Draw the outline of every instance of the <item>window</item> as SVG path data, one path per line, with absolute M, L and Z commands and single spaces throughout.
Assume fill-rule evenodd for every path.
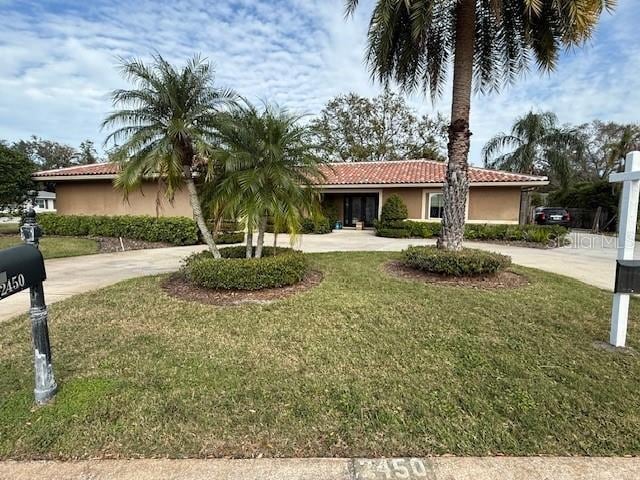
M 441 219 L 443 211 L 443 193 L 429 193 L 427 199 L 427 211 L 428 219 Z
M 46 207 L 45 200 L 43 199 L 37 198 L 36 201 L 36 205 L 38 208 L 45 209 Z

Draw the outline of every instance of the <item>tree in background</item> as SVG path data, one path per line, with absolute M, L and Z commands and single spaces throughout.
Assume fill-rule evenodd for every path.
M 69 145 L 50 140 L 45 140 L 34 135 L 28 140 L 21 140 L 13 144 L 13 148 L 27 156 L 38 169 L 45 170 L 64 168 L 79 165 L 84 165 L 98 163 L 102 161 L 94 147 L 94 142 L 89 139 L 82 141 L 78 150 Z
M 112 94 L 113 105 L 121 109 L 113 112 L 103 121 L 103 127 L 116 128 L 107 137 L 105 145 L 110 141 L 121 144 L 113 151 L 112 157 L 121 164 L 121 172 L 115 182 L 116 186 L 123 189 L 125 194 L 139 187 L 145 179 L 155 178 L 161 184 L 168 199 L 173 200 L 175 192 L 186 185 L 194 217 L 201 233 L 213 256 L 220 259 L 220 254 L 204 217 L 193 176 L 196 164 L 208 161 L 208 146 L 215 141 L 215 127 L 219 114 L 219 109 L 233 101 L 233 92 L 213 88 L 213 71 L 209 63 L 204 62 L 197 56 L 189 60 L 182 70 L 178 70 L 157 54 L 149 66 L 139 60 L 123 61 L 121 68 L 123 76 L 137 87 L 131 90 L 115 90 Z
M 515 80 L 520 72 L 527 69 L 530 59 L 535 59 L 540 69 L 546 72 L 555 69 L 561 48 L 581 45 L 590 37 L 604 8 L 613 9 L 616 0 L 377 0 L 369 23 L 367 61 L 374 77 L 386 84 L 393 80 L 408 92 L 422 89 L 437 98 L 443 91 L 449 66 L 453 63 L 453 87 L 448 149 L 448 165 L 444 187 L 444 207 L 441 233 L 437 246 L 458 251 L 462 246 L 468 188 L 468 157 L 470 141 L 469 119 L 473 79 L 478 90 L 496 90 L 504 84 Z M 346 0 L 348 15 L 359 5 L 359 0 Z
M 444 146 L 446 138 L 446 120 L 439 114 L 433 118 L 426 115 L 419 117 L 407 104 L 403 96 L 386 89 L 383 93 L 373 98 L 366 98 L 353 93 L 338 96 L 329 101 L 318 117 L 311 122 L 315 140 L 319 147 L 319 154 L 330 161 L 339 162 L 378 161 L 398 160 L 412 158 L 425 158 L 443 161 Z
M 240 213 L 247 223 L 247 258 L 253 257 L 253 232 L 257 227 L 258 233 L 254 257 L 261 258 L 267 222 L 270 217 L 277 229 L 299 233 L 303 216 L 308 214 L 318 215 L 320 194 L 315 182 L 322 177 L 319 167 L 321 161 L 313 154 L 314 146 L 310 140 L 310 129 L 299 122 L 301 118 L 275 106 L 265 105 L 261 111 L 249 103 L 223 116 L 219 123 L 217 137 L 219 144 L 211 150 L 213 161 L 208 178 L 214 180 L 214 189 L 211 196 L 212 210 L 219 211 L 229 210 L 235 214 Z
M 566 189 L 572 180 L 572 170 L 570 166 L 571 151 L 578 148 L 578 138 L 572 129 L 559 127 L 556 115 L 551 112 L 542 112 L 536 113 L 532 111 L 516 119 L 509 133 L 500 133 L 491 138 L 484 146 L 482 152 L 483 161 L 486 167 L 522 173 L 538 175 L 547 175 L 559 183 L 560 187 Z
M 81 142 L 75 159 L 77 164 L 84 165 L 88 165 L 98 163 L 101 161 L 94 146 L 94 142 L 88 139 Z
M 575 151 L 574 169 L 581 179 L 585 181 L 601 179 L 607 179 L 609 174 L 622 169 L 624 158 L 629 151 L 640 150 L 640 124 L 620 124 L 613 122 L 604 122 L 596 120 L 592 122 L 580 125 L 576 129 L 580 142 L 579 150 Z
M 34 172 L 35 168 L 33 164 L 26 155 L 18 149 L 10 147 L 4 142 L 0 141 L 0 174 L 0 210 L 11 209 L 21 206 L 27 198 L 27 192 L 35 188 L 35 185 L 31 178 L 31 174 Z
M 43 139 L 34 135 L 28 140 L 20 140 L 14 144 L 14 148 L 28 157 L 39 169 L 46 170 L 64 168 L 74 165 L 77 155 L 77 151 L 71 146 L 53 141 Z

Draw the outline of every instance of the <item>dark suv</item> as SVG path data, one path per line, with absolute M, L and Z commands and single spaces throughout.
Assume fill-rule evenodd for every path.
M 535 223 L 541 225 L 556 225 L 569 226 L 570 219 L 570 215 L 566 209 L 558 207 L 546 207 L 536 211 L 534 219 Z

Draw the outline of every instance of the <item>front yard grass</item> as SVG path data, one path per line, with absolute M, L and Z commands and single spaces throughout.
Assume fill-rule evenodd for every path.
M 46 236 L 40 239 L 40 249 L 45 259 L 75 256 L 93 254 L 98 252 L 98 243 L 94 240 L 88 238 L 68 237 L 53 237 Z M 0 249 L 11 247 L 23 243 L 19 236 L 0 236 Z
M 0 325 L 0 458 L 174 457 L 329 456 L 417 456 L 433 454 L 482 455 L 506 454 L 605 455 L 640 454 L 640 356 L 596 350 L 592 342 L 607 340 L 611 295 L 568 278 L 528 269 L 515 269 L 529 277 L 531 285 L 513 290 L 482 290 L 426 284 L 389 278 L 381 265 L 398 254 L 351 253 L 313 254 L 314 268 L 324 271 L 324 281 L 312 290 L 272 304 L 237 307 L 215 307 L 180 301 L 166 295 L 161 288 L 163 276 L 134 279 L 52 305 L 50 325 L 55 370 L 60 389 L 55 403 L 44 408 L 32 408 L 32 355 L 26 315 Z M 631 347 L 640 349 L 639 302 L 633 301 L 629 335 Z

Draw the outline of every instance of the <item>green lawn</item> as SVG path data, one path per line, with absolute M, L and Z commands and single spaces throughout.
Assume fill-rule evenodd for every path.
M 640 454 L 640 357 L 595 349 L 592 342 L 607 339 L 611 295 L 573 280 L 532 270 L 517 269 L 529 277 L 532 285 L 515 290 L 489 291 L 431 285 L 388 278 L 380 265 L 395 254 L 383 253 L 313 254 L 313 263 L 326 274 L 321 286 L 291 298 L 268 305 L 216 307 L 178 301 L 167 296 L 159 286 L 163 277 L 138 278 L 51 306 L 51 337 L 57 378 L 61 387 L 55 404 L 39 409 L 32 408 L 32 363 L 29 325 L 24 317 L 0 325 L 0 458 L 42 458 L 188 456 L 416 456 L 432 454 L 484 455 L 505 454 L 609 455 Z M 632 347 L 640 348 L 639 303 L 634 301 L 629 336 Z
M 17 223 L 0 223 L 0 234 L 18 234 L 19 232 L 19 224 Z
M 54 258 L 93 254 L 98 252 L 98 243 L 94 240 L 86 238 L 68 237 L 43 237 L 40 241 L 40 248 L 45 259 Z M 11 247 L 22 243 L 21 237 L 0 236 L 0 249 Z

